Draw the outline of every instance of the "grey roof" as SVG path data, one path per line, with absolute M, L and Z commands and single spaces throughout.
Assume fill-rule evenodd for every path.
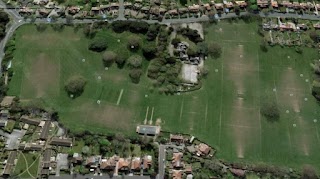
M 63 139 L 56 137 L 54 137 L 51 142 L 50 145 L 55 145 L 60 146 L 71 147 L 72 145 L 72 139 L 70 138 L 63 138 Z
M 3 174 L 6 175 L 10 175 L 12 171 L 14 164 L 14 162 L 17 156 L 17 152 L 15 151 L 11 151 L 13 152 L 10 152 L 7 162 L 7 163 L 4 170 Z
M 40 135 L 40 139 L 45 140 L 46 140 L 48 136 L 49 130 L 51 123 L 50 121 L 46 121 L 42 129 L 42 131 Z
M 32 125 L 39 125 L 40 124 L 40 120 L 36 119 L 32 119 L 27 116 L 21 116 L 20 120 L 25 123 Z
M 159 127 L 155 126 L 143 125 L 139 125 L 137 128 L 137 133 L 141 134 L 152 135 L 156 135 L 157 133 L 157 128 Z

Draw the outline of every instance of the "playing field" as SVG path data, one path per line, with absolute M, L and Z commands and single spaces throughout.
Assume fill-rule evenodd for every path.
M 119 70 L 114 66 L 106 71 L 102 65 L 101 54 L 90 52 L 86 49 L 90 40 L 83 38 L 82 32 L 74 33 L 73 28 L 65 28 L 63 32 L 54 32 L 49 28 L 43 33 L 37 32 L 33 26 L 24 26 L 17 31 L 17 49 L 13 66 L 15 74 L 10 84 L 9 94 L 19 96 L 26 101 L 36 98 L 42 99 L 46 105 L 58 110 L 60 119 L 63 124 L 73 130 L 87 129 L 98 132 L 119 131 L 130 133 L 134 133 L 136 124 L 153 124 L 160 123 L 163 130 L 192 134 L 214 146 L 218 149 L 218 156 L 223 159 L 235 161 L 265 162 L 281 165 L 285 165 L 299 168 L 302 164 L 309 163 L 320 169 L 320 140 L 319 136 L 320 108 L 312 96 L 310 90 L 312 79 L 312 72 L 309 65 L 311 61 L 318 58 L 317 50 L 311 49 L 305 49 L 302 55 L 298 54 L 292 49 L 276 47 L 270 48 L 268 53 L 261 52 L 259 48 L 260 38 L 256 33 L 257 25 L 240 23 L 230 24 L 222 22 L 218 25 L 206 27 L 206 40 L 220 43 L 223 48 L 222 57 L 217 60 L 209 59 L 204 63 L 211 70 L 201 90 L 186 94 L 168 96 L 149 91 L 150 84 L 145 74 L 138 85 L 131 83 L 126 69 Z M 73 101 L 66 94 L 63 87 L 67 78 L 75 74 L 81 74 L 89 81 L 82 96 Z M 260 115 L 260 108 L 262 100 L 271 100 L 278 103 L 281 113 L 279 122 L 270 123 Z M 110 49 L 126 54 L 125 38 L 131 34 L 116 34 L 106 31 L 98 35 L 106 35 L 111 42 Z M 97 99 L 102 103 L 97 105 Z M 146 69 L 147 61 L 143 67 Z M 148 115 L 146 120 L 146 113 L 148 109 Z M 121 38 L 121 42 L 116 41 Z

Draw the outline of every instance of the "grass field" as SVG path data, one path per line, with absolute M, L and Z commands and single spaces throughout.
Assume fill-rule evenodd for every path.
M 276 47 L 270 48 L 268 53 L 261 52 L 259 47 L 260 37 L 256 34 L 258 25 L 241 23 L 231 24 L 222 22 L 218 25 L 205 28 L 206 40 L 218 42 L 224 47 L 222 57 L 217 60 L 209 59 L 204 63 L 211 70 L 201 90 L 186 94 L 170 96 L 162 95 L 148 90 L 150 84 L 145 74 L 138 85 L 131 83 L 126 69 L 119 70 L 114 66 L 106 71 L 102 65 L 101 54 L 90 52 L 86 49 L 90 40 L 84 38 L 81 32 L 76 33 L 70 28 L 65 28 L 63 32 L 55 32 L 48 28 L 46 32 L 38 33 L 33 26 L 23 26 L 17 32 L 17 49 L 13 66 L 15 74 L 10 84 L 9 95 L 19 95 L 23 100 L 41 99 L 45 104 L 58 110 L 61 122 L 72 130 L 79 130 L 86 129 L 98 132 L 121 131 L 129 134 L 134 133 L 136 124 L 143 124 L 148 106 L 149 107 L 148 122 L 154 123 L 161 121 L 162 129 L 177 132 L 188 133 L 196 136 L 212 145 L 218 149 L 218 157 L 231 161 L 262 162 L 299 168 L 302 164 L 307 163 L 320 169 L 320 156 L 319 119 L 320 108 L 310 93 L 310 83 L 312 79 L 309 62 L 319 57 L 315 49 L 305 49 L 302 55 L 296 53 L 293 49 Z M 75 74 L 80 74 L 86 77 L 88 83 L 82 96 L 73 101 L 66 94 L 63 87 L 67 78 Z M 268 100 L 277 101 L 281 112 L 280 121 L 272 123 L 268 122 L 260 114 L 260 107 L 266 95 Z M 117 38 L 124 42 L 128 34 L 115 34 L 109 31 L 105 31 L 97 35 L 108 36 L 110 49 L 123 53 L 128 53 L 124 43 L 118 43 Z M 150 121 L 152 108 L 154 108 L 153 117 Z M 97 104 L 97 100 L 101 100 L 101 104 Z

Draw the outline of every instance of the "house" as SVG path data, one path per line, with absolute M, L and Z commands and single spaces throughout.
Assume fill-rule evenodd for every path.
M 139 157 L 134 157 L 131 162 L 131 166 L 130 169 L 134 171 L 140 171 L 141 167 L 141 158 Z
M 1 110 L 0 113 L 0 119 L 4 120 L 8 120 L 9 116 L 9 110 Z
M 67 147 L 71 147 L 72 145 L 72 139 L 70 138 L 63 138 L 53 137 L 50 143 L 50 145 L 53 145 Z
M 48 137 L 50 127 L 51 123 L 50 121 L 45 121 L 45 123 L 43 127 L 42 128 L 42 129 L 40 136 L 41 141 L 42 140 L 46 140 Z
M 94 15 L 98 15 L 100 12 L 100 7 L 92 7 L 90 13 L 90 14 L 94 16 Z
M 130 159 L 128 159 L 120 158 L 118 162 L 118 169 L 122 171 L 126 171 L 130 169 L 130 165 L 129 167 L 130 163 Z
M 42 8 L 38 10 L 39 15 L 43 16 L 44 17 L 48 16 L 50 12 L 49 10 Z
M 71 161 L 72 161 L 73 164 L 81 164 L 83 160 L 82 156 L 80 156 L 82 155 L 78 153 L 74 153 Z
M 287 1 L 281 1 L 283 2 L 279 4 L 284 7 L 291 8 L 293 7 L 293 4 L 291 2 Z
M 7 120 L 1 119 L 0 120 L 0 127 L 6 127 L 7 123 Z
M 171 164 L 172 162 L 172 167 L 176 169 L 177 168 L 183 168 L 184 166 L 183 161 L 182 163 L 183 153 L 179 152 L 175 152 L 177 153 L 173 153 L 172 161 Z
M 148 155 L 146 155 L 145 157 L 144 155 L 143 162 L 143 169 L 146 170 L 150 168 L 152 164 L 152 156 Z
M 138 134 L 145 135 L 154 136 L 159 134 L 160 132 L 160 128 L 159 126 L 143 125 L 138 125 L 136 129 L 136 131 Z
M 173 10 L 169 10 L 167 13 L 170 15 L 178 15 L 178 13 L 177 9 L 171 9 Z
M 102 159 L 100 165 L 100 169 L 103 170 L 114 170 L 116 167 L 117 163 L 119 159 L 119 157 L 115 155 L 107 159 Z
M 172 178 L 175 179 L 182 179 L 182 177 L 183 171 L 181 170 L 172 170 Z
M 42 145 L 34 143 L 21 143 L 19 146 L 19 150 L 28 151 L 41 151 L 44 146 L 45 145 Z
M 245 1 L 235 1 L 235 2 L 240 8 L 244 8 L 247 7 L 247 2 Z
M 188 8 L 189 12 L 194 13 L 195 13 L 199 12 L 200 8 L 200 6 L 196 4 L 191 5 L 193 6 L 188 6 Z
M 125 9 L 131 8 L 132 7 L 132 3 L 130 2 L 124 2 L 124 5 Z
M 72 15 L 73 15 L 77 14 L 80 10 L 80 7 L 76 6 L 72 6 L 68 8 L 67 7 L 67 12 Z
M 226 8 L 230 9 L 234 7 L 233 3 L 231 2 L 224 1 L 224 4 Z
M 278 2 L 274 0 L 271 0 L 271 6 L 274 8 L 278 8 Z
M 176 135 L 170 134 L 170 142 L 172 142 L 183 143 L 184 139 L 182 135 Z
M 211 149 L 212 148 L 207 145 L 208 144 L 201 143 L 197 146 L 196 145 L 197 154 L 198 156 L 207 155 L 210 153 Z
M 39 125 L 41 121 L 38 119 L 32 119 L 27 116 L 28 115 L 24 115 L 20 117 L 20 121 L 27 124 L 32 125 L 38 126 Z
M 216 10 L 223 10 L 224 8 L 224 7 L 223 3 L 216 3 L 215 6 Z
M 88 157 L 85 162 L 85 165 L 88 167 L 93 168 L 97 168 L 99 165 L 101 161 L 101 156 L 90 156 L 92 157 Z
M 287 23 L 281 23 L 279 26 L 280 30 L 283 31 L 289 31 L 287 30 L 291 31 L 289 30 L 295 31 L 296 29 L 296 25 L 294 23 L 290 22 L 285 22 Z
M 15 162 L 17 155 L 17 151 L 11 151 L 7 160 L 7 162 L 4 169 L 3 174 L 5 176 L 10 176 L 12 173 L 14 169 Z
M 119 8 L 119 3 L 111 3 L 110 5 L 110 9 L 113 10 L 118 10 Z
M 185 166 L 184 172 L 187 174 L 192 174 L 192 166 L 189 164 Z
M 178 8 L 178 9 L 177 13 L 182 14 L 188 13 L 189 12 L 188 8 Z
M 50 169 L 49 171 L 50 167 L 50 163 L 51 153 L 52 153 L 51 149 L 46 149 L 43 155 L 43 158 L 41 164 L 41 175 L 42 177 L 46 177 L 49 175 Z
M 263 8 L 269 7 L 268 6 L 269 4 L 269 0 L 257 0 L 257 3 L 258 7 Z
M 27 7 L 22 7 L 24 8 L 19 9 L 19 14 L 22 15 L 29 15 L 33 14 L 34 11 L 31 9 Z
M 320 29 L 320 23 L 317 23 L 313 24 L 313 27 L 316 29 Z
M 2 108 L 3 107 L 10 107 L 12 105 L 15 98 L 15 96 L 5 96 L 0 104 Z
M 297 29 L 300 30 L 307 30 L 308 28 L 309 27 L 305 24 L 297 24 Z
M 210 4 L 208 3 L 207 3 L 202 6 L 206 9 L 204 10 L 210 11 L 212 9 Z

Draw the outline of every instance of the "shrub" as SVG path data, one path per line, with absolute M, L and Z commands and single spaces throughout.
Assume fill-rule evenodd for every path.
M 146 59 L 151 59 L 155 57 L 156 56 L 157 48 L 154 43 L 148 43 L 144 44 L 144 45 L 142 49 L 143 54 Z
M 86 85 L 86 80 L 81 76 L 73 76 L 66 82 L 65 87 L 65 89 L 69 95 L 73 95 L 73 97 L 77 97 L 81 95 L 83 93 L 85 85 Z
M 103 58 L 103 62 L 106 67 L 110 67 L 117 59 L 118 57 L 116 53 L 112 51 L 106 51 L 105 53 L 104 51 Z
M 263 116 L 267 118 L 267 120 L 272 122 L 277 121 L 278 121 L 280 116 L 280 112 L 276 103 L 274 102 L 264 102 L 261 107 L 261 111 L 260 111 Z
M 140 68 L 142 65 L 142 57 L 138 55 L 134 55 L 130 57 L 129 56 L 128 63 L 129 67 L 134 68 Z
M 208 46 L 208 54 L 215 58 L 219 58 L 221 56 L 222 50 L 221 46 L 219 44 L 215 43 L 209 43 Z
M 139 37 L 135 36 L 131 36 L 128 38 L 128 42 L 127 46 L 129 50 L 130 49 L 132 51 L 137 51 L 139 49 L 140 45 L 140 41 L 141 39 Z
M 142 75 L 142 70 L 140 69 L 131 69 L 129 73 L 129 77 L 130 76 L 132 82 L 135 83 L 139 83 L 141 75 Z
M 105 50 L 106 50 L 107 46 L 107 43 L 105 39 L 101 38 L 97 38 L 93 40 L 89 46 L 89 50 L 95 51 L 97 52 L 101 52 Z

